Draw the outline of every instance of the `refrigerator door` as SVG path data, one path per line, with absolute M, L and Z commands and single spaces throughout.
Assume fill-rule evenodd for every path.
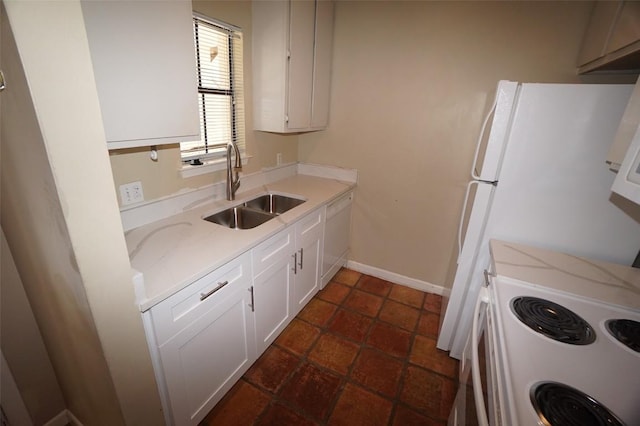
M 481 278 L 486 261 L 478 263 L 479 248 L 485 231 L 494 190 L 494 182 L 497 178 L 504 153 L 519 90 L 519 82 L 500 81 L 497 86 L 494 104 L 485 119 L 476 145 L 475 156 L 471 172 L 472 181 L 469 183 L 461 216 L 458 237 L 459 252 L 458 257 L 458 265 L 451 293 L 445 300 L 446 309 L 440 329 L 437 346 L 441 349 L 450 350 L 455 339 L 458 343 L 451 355 L 457 358 L 461 356 L 467 333 L 468 327 L 464 325 L 472 314 L 463 310 L 467 300 L 475 300 L 479 284 L 472 282 L 477 278 L 478 266 Z M 463 232 L 463 224 L 467 217 L 468 198 L 474 186 L 476 188 L 465 232 Z M 485 128 L 490 121 L 489 132 Z M 457 333 L 462 326 L 462 333 Z
M 474 303 L 483 280 L 483 271 L 488 265 L 490 259 L 486 257 L 487 253 L 480 250 L 482 244 L 496 186 L 490 183 L 475 181 L 476 190 L 460 255 L 452 289 L 438 336 L 437 347 L 444 350 L 451 350 L 450 356 L 460 359 L 470 329 Z
M 518 82 L 504 81 L 499 81 L 496 91 L 496 95 L 493 107 L 493 114 L 489 113 L 486 118 L 476 145 L 475 157 L 471 172 L 471 178 L 475 180 L 481 180 L 491 182 L 496 180 L 504 153 L 508 136 L 515 104 L 518 96 L 519 86 Z M 492 118 L 489 134 L 485 131 L 486 124 Z M 486 141 L 484 137 L 487 133 Z
M 485 246 L 489 238 L 505 239 L 512 242 L 532 245 L 585 257 L 628 265 L 632 263 L 640 245 L 640 218 L 633 218 L 611 201 L 611 189 L 615 176 L 603 164 L 633 87 L 629 85 L 589 85 L 523 84 L 500 174 L 490 218 L 487 226 Z

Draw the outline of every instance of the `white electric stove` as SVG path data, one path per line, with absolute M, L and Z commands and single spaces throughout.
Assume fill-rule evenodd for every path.
M 640 269 L 605 263 L 532 247 L 493 240 L 491 244 L 492 264 L 488 289 L 483 292 L 488 308 L 484 324 L 490 333 L 486 370 L 492 372 L 487 380 L 490 384 L 484 396 L 488 423 L 507 425 L 620 425 L 633 426 L 640 425 Z

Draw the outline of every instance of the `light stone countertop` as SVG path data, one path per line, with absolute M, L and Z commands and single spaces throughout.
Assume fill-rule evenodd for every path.
M 137 289 L 139 309 L 145 311 L 200 278 L 250 249 L 322 205 L 326 204 L 355 187 L 355 183 L 299 174 L 237 194 L 235 201 L 218 200 L 167 218 L 130 230 L 124 234 L 132 267 L 143 276 L 143 289 Z M 271 192 L 306 199 L 304 203 L 253 229 L 241 230 L 230 229 L 201 219 L 216 212 L 239 204 L 266 192 Z
M 640 309 L 640 269 L 628 266 L 593 260 L 567 254 L 519 244 L 496 240 L 491 240 L 490 245 L 494 268 L 494 272 L 499 276 L 504 276 L 537 285 L 631 309 Z

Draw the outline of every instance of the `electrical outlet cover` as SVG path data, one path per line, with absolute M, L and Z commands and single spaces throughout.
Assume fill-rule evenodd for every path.
M 144 201 L 144 197 L 142 187 L 142 185 L 140 181 L 124 184 L 119 187 L 120 191 L 121 201 L 122 205 L 127 205 L 137 203 Z

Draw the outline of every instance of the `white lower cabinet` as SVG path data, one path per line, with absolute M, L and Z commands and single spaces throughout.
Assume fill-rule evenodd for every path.
M 323 239 L 325 208 L 323 207 L 305 216 L 295 224 L 277 234 L 253 249 L 254 287 L 256 304 L 255 305 L 256 341 L 258 353 L 266 349 L 302 308 L 307 304 L 320 288 L 320 270 Z
M 169 420 L 176 425 L 197 425 L 257 358 L 252 307 L 252 279 L 250 254 L 246 253 L 214 271 L 150 309 L 159 364 L 155 367 L 161 369 L 160 383 L 164 383 L 165 410 L 170 411 Z
M 291 301 L 291 309 L 294 316 L 303 308 L 320 289 L 321 281 L 321 271 L 323 247 L 323 239 L 324 221 L 326 208 L 322 207 L 303 218 L 295 224 L 296 250 L 294 257 L 294 267 L 295 277 Z
M 252 250 L 254 274 L 254 284 L 256 344 L 259 354 L 269 346 L 292 319 L 292 313 L 290 305 L 290 296 L 293 286 L 294 276 L 293 265 L 294 260 L 291 255 L 295 249 L 295 237 L 293 228 L 288 228 L 272 237 Z
M 167 422 L 177 425 L 197 425 L 259 356 L 276 338 L 320 288 L 324 221 L 326 209 L 324 205 L 242 255 L 212 272 L 153 307 L 143 317 L 166 415 Z
M 165 378 L 171 400 L 173 415 L 176 424 L 183 425 L 197 424 L 216 404 L 245 372 L 256 359 L 252 321 L 250 292 L 245 288 L 239 288 L 207 314 L 201 317 L 160 347 L 160 357 L 164 368 Z

